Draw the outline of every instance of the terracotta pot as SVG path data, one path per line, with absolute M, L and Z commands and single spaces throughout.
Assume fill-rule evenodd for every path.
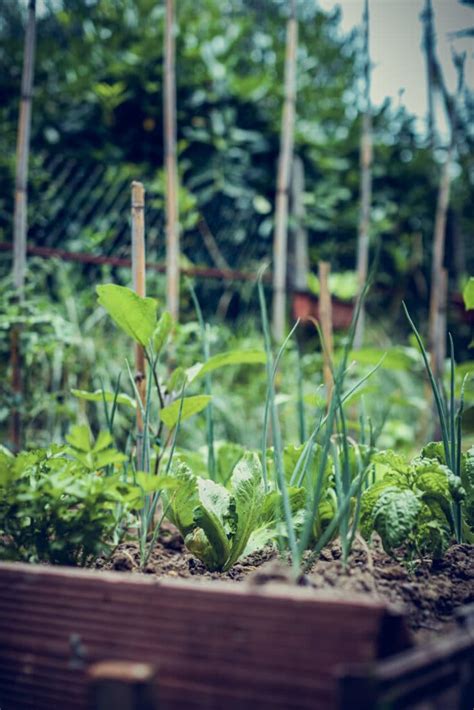
M 304 322 L 312 319 L 319 320 L 319 301 L 317 297 L 310 292 L 304 291 L 294 291 L 292 301 L 292 312 L 295 320 L 298 318 Z M 343 301 L 333 297 L 332 300 L 332 310 L 333 328 L 337 330 L 349 329 L 352 319 L 355 305 L 353 301 Z

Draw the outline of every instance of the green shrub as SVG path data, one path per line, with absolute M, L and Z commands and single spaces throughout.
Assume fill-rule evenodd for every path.
M 14 457 L 4 449 L 0 453 L 0 558 L 68 565 L 84 565 L 93 558 L 111 551 L 117 542 L 131 511 L 141 500 L 142 492 L 140 487 L 123 482 L 115 464 L 121 460 L 121 455 L 110 447 L 107 435 L 100 434 L 95 444 L 91 440 L 89 452 L 71 447 L 57 446 L 21 453 Z M 85 427 L 79 427 L 72 438 L 76 445 L 80 443 L 79 428 L 84 435 Z M 84 437 L 82 441 L 86 448 L 88 439 Z M 106 465 L 108 474 L 103 470 Z

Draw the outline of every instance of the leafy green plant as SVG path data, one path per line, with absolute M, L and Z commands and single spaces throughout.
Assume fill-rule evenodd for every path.
M 361 532 L 369 540 L 373 532 L 379 533 L 384 549 L 393 556 L 400 550 L 407 559 L 428 555 L 431 559 L 441 557 L 455 536 L 455 520 L 453 514 L 453 503 L 460 504 L 466 495 L 460 480 L 440 459 L 439 453 L 442 448 L 441 444 L 431 444 L 423 450 L 422 455 L 409 462 L 393 451 L 379 452 L 372 457 L 377 468 L 378 480 L 361 495 Z
M 136 398 L 132 401 L 140 411 L 144 429 L 140 435 L 142 456 L 135 466 L 145 473 L 152 469 L 149 492 L 140 515 L 139 537 L 142 563 L 146 561 L 157 538 L 159 527 L 155 520 L 163 488 L 167 483 L 166 475 L 170 471 L 178 436 L 182 422 L 209 407 L 211 403 L 209 373 L 222 367 L 244 363 L 262 363 L 262 353 L 248 352 L 235 352 L 220 353 L 210 358 L 207 342 L 204 336 L 204 363 L 197 363 L 186 369 L 178 365 L 170 375 L 163 362 L 166 346 L 173 329 L 173 321 L 166 311 L 158 319 L 158 302 L 154 299 L 140 297 L 130 289 L 112 284 L 97 287 L 99 302 L 106 310 L 118 327 L 143 348 L 148 366 L 146 396 L 142 401 L 127 361 L 131 384 Z M 216 469 L 212 428 L 212 417 L 210 413 L 207 419 L 208 431 L 208 455 L 207 466 L 210 477 L 215 479 Z M 206 380 L 206 394 L 187 394 L 187 388 L 198 384 L 201 377 Z M 107 412 L 107 395 L 110 401 L 110 393 L 103 393 L 104 406 Z M 117 389 L 113 397 L 114 407 L 121 395 Z M 197 303 L 202 333 L 206 330 Z M 165 476 L 161 475 L 161 465 L 166 460 Z M 152 452 L 154 453 L 154 463 L 151 468 Z M 152 397 L 154 387 L 156 397 Z
M 195 475 L 184 462 L 177 464 L 174 474 L 178 482 L 176 489 L 169 497 L 167 515 L 180 531 L 183 536 L 187 548 L 211 570 L 227 571 L 245 553 L 249 540 L 261 521 L 264 493 L 261 464 L 256 454 L 247 452 L 235 466 L 231 476 L 228 488 L 211 480 Z
M 462 515 L 463 535 L 467 542 L 474 543 L 474 447 L 472 447 L 465 452 L 461 452 L 460 469 L 460 484 L 463 490 L 462 509 Z M 437 460 L 441 464 L 446 465 L 446 459 L 443 444 L 440 442 L 431 442 L 424 447 L 421 456 Z
M 71 447 L 54 446 L 20 454 L 15 457 L 4 450 L 0 452 L 0 534 L 2 538 L 1 557 L 40 562 L 45 561 L 55 564 L 82 565 L 100 555 L 109 553 L 118 542 L 133 510 L 142 504 L 143 492 L 139 485 L 124 482 L 121 473 L 115 466 L 122 460 L 121 455 L 106 443 L 109 434 L 100 433 L 95 443 L 85 436 L 86 431 L 77 429 L 70 437 Z M 109 474 L 104 473 L 107 466 Z
M 455 368 L 454 347 L 452 338 L 449 333 L 450 358 L 449 398 L 446 396 L 442 383 L 437 382 L 431 367 L 428 355 L 424 347 L 421 337 L 404 304 L 403 304 L 406 316 L 411 326 L 421 353 L 429 379 L 438 415 L 446 464 L 454 475 L 461 481 L 462 437 L 462 419 L 464 408 L 464 382 L 461 388 L 460 404 L 456 407 L 455 392 Z M 461 542 L 463 538 L 461 500 L 453 497 L 452 504 L 452 511 L 456 541 Z

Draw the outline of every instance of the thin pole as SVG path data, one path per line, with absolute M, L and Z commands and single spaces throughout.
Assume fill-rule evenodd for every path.
M 28 9 L 28 16 L 24 48 L 24 60 L 22 77 L 20 109 L 17 138 L 17 149 L 14 216 L 14 245 L 13 278 L 14 285 L 20 298 L 23 298 L 26 261 L 27 204 L 27 192 L 28 170 L 31 124 L 32 100 L 36 30 L 36 22 L 35 18 L 36 4 L 35 0 L 29 0 Z
M 29 0 L 28 7 L 28 15 L 24 46 L 24 59 L 22 75 L 20 108 L 17 135 L 15 198 L 13 228 L 13 284 L 19 300 L 23 301 L 26 264 L 27 204 L 27 189 L 31 123 L 33 79 L 36 36 L 36 0 Z M 22 430 L 21 413 L 19 408 L 23 393 L 22 363 L 21 352 L 21 331 L 19 326 L 14 326 L 11 333 L 11 357 L 12 387 L 14 402 L 11 413 L 10 430 L 10 436 L 13 448 L 17 451 L 21 448 L 22 438 Z
M 428 138 L 429 144 L 434 147 L 435 132 L 434 95 L 434 80 L 435 76 L 434 63 L 434 55 L 435 41 L 433 23 L 433 9 L 431 0 L 426 0 L 424 9 L 421 16 L 424 28 L 423 39 L 423 45 L 425 53 L 426 65 L 427 95 L 427 116 Z
M 305 181 L 304 168 L 304 164 L 300 157 L 296 155 L 293 162 L 292 179 L 292 209 L 295 222 L 294 231 L 294 274 L 293 286 L 296 291 L 306 291 L 308 287 L 309 258 L 308 251 L 308 237 L 306 229 L 304 225 L 305 209 L 303 198 Z
M 358 230 L 357 260 L 358 298 L 360 298 L 367 280 L 370 236 L 370 223 L 372 196 L 372 174 L 373 152 L 372 119 L 370 91 L 371 81 L 369 34 L 369 1 L 365 0 L 364 13 L 364 30 L 365 44 L 364 61 L 365 104 L 362 119 L 362 127 L 360 153 L 360 210 Z M 365 325 L 365 314 L 364 305 L 361 306 L 354 339 L 354 348 L 359 350 L 362 345 Z
M 320 261 L 318 267 L 318 271 L 320 287 L 319 300 L 319 318 L 323 339 L 323 377 L 326 388 L 327 403 L 328 408 L 331 400 L 333 385 L 333 380 L 331 366 L 333 355 L 333 333 L 332 310 L 332 304 L 329 286 L 330 263 L 324 261 Z
M 132 237 L 132 262 L 133 286 L 136 293 L 142 297 L 146 297 L 145 262 L 144 196 L 144 188 L 141 182 L 132 182 L 131 197 Z M 145 351 L 140 344 L 135 343 L 135 381 L 143 405 L 145 404 L 146 394 Z M 141 410 L 137 405 L 136 415 L 137 439 L 136 461 L 138 470 L 143 470 L 144 466 L 143 457 L 143 420 Z
M 446 333 L 440 333 L 440 312 L 442 308 L 443 290 L 443 268 L 445 249 L 445 238 L 448 207 L 449 207 L 451 179 L 450 174 L 453 150 L 450 144 L 442 169 L 438 193 L 433 240 L 433 251 L 431 269 L 431 283 L 429 313 L 429 348 L 431 355 L 433 371 L 437 377 L 441 376 L 443 364 L 438 357 L 442 351 L 438 343 L 439 338 L 446 338 Z
M 179 283 L 180 279 L 179 258 L 179 222 L 178 199 L 178 180 L 176 146 L 177 125 L 176 120 L 176 90 L 175 67 L 175 31 L 174 0 L 166 0 L 165 46 L 164 61 L 164 140 L 166 183 L 166 230 L 167 238 L 166 249 L 167 267 L 166 271 L 167 287 L 167 308 L 176 322 L 179 317 Z
M 450 199 L 451 183 L 451 171 L 456 142 L 456 124 L 455 99 L 453 99 L 453 109 L 450 116 L 450 140 L 445 161 L 442 167 L 438 193 L 433 238 L 433 249 L 431 269 L 431 283 L 429 313 L 429 336 L 428 341 L 434 375 L 439 378 L 442 374 L 443 364 L 441 358 L 446 349 L 439 345 L 439 338 L 446 338 L 446 333 L 441 331 L 442 324 L 445 319 L 443 315 L 444 302 L 447 298 L 448 284 L 447 275 L 443 273 L 447 217 Z M 464 60 L 461 56 L 458 60 L 458 84 L 456 98 L 461 95 L 464 84 Z
M 285 70 L 284 84 L 285 90 L 285 96 L 282 117 L 280 151 L 278 165 L 275 229 L 273 252 L 274 271 L 273 280 L 273 294 L 272 321 L 274 337 L 278 340 L 283 339 L 285 328 L 286 293 L 287 256 L 289 184 L 293 156 L 295 116 L 298 27 L 296 16 L 296 0 L 291 1 L 291 13 L 287 24 Z

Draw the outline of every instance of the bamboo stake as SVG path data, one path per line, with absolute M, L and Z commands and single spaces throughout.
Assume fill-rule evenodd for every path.
M 421 17 L 423 22 L 424 28 L 423 46 L 425 51 L 426 63 L 427 95 L 427 99 L 428 109 L 427 113 L 428 139 L 430 145 L 434 147 L 435 135 L 434 95 L 434 81 L 435 77 L 434 68 L 434 53 L 435 41 L 433 23 L 433 9 L 431 0 L 426 0 L 424 9 Z
M 178 180 L 176 146 L 177 127 L 176 122 L 176 90 L 175 67 L 175 31 L 174 0 L 166 0 L 165 48 L 164 61 L 164 139 L 166 186 L 166 198 L 167 268 L 166 272 L 167 286 L 167 307 L 174 320 L 178 322 L 179 314 L 179 282 L 180 278 L 179 259 L 179 222 L 178 199 Z
M 23 301 L 26 264 L 27 202 L 27 189 L 32 107 L 32 98 L 36 36 L 36 0 L 29 0 L 28 7 L 28 15 L 24 46 L 24 59 L 22 75 L 20 108 L 17 135 L 15 198 L 13 229 L 13 284 L 19 300 Z M 14 401 L 11 413 L 10 430 L 10 436 L 13 448 L 17 451 L 21 448 L 22 438 L 22 425 L 19 407 L 23 392 L 22 364 L 20 344 L 21 340 L 21 331 L 18 325 L 13 327 L 11 334 L 11 356 L 12 386 Z
M 32 97 L 36 32 L 36 22 L 35 18 L 36 0 L 29 0 L 28 7 L 28 16 L 24 48 L 24 60 L 22 77 L 20 111 L 18 127 L 17 144 L 16 179 L 14 219 L 14 242 L 13 281 L 19 296 L 23 297 L 26 262 L 27 201 L 27 186 L 31 123 Z
M 295 156 L 293 163 L 292 180 L 292 194 L 293 214 L 295 222 L 294 239 L 294 277 L 293 286 L 296 291 L 305 291 L 308 287 L 309 258 L 308 253 L 308 235 L 303 223 L 305 215 L 305 208 L 303 199 L 305 179 L 303 162 L 299 156 Z
M 362 127 L 360 153 L 360 166 L 361 170 L 360 185 L 360 212 L 358 230 L 357 261 L 358 291 L 358 298 L 360 298 L 367 280 L 370 236 L 370 221 L 372 197 L 372 174 L 373 152 L 372 120 L 370 90 L 371 84 L 369 35 L 369 1 L 365 0 L 364 15 L 365 57 L 364 73 L 365 89 L 365 105 L 362 120 Z M 363 341 L 365 322 L 365 308 L 362 304 L 354 338 L 354 349 L 360 349 Z
M 278 340 L 282 340 L 285 329 L 286 291 L 288 220 L 288 198 L 290 177 L 293 154 L 295 116 L 298 27 L 296 16 L 296 0 L 291 1 L 291 13 L 287 24 L 285 70 L 284 84 L 285 90 L 285 96 L 282 117 L 280 151 L 278 165 L 275 230 L 273 252 L 274 269 L 273 286 L 273 306 L 272 321 L 274 337 Z
M 327 398 L 327 406 L 329 407 L 332 395 L 333 385 L 333 381 L 331 365 L 334 351 L 333 344 L 332 302 L 329 287 L 330 264 L 328 262 L 320 261 L 318 267 L 318 271 L 320 287 L 319 300 L 319 318 L 323 339 L 323 377 L 326 388 Z
M 440 327 L 439 318 L 442 307 L 443 275 L 443 268 L 445 249 L 445 237 L 448 207 L 449 207 L 451 178 L 450 173 L 452 158 L 452 147 L 450 144 L 445 162 L 442 167 L 437 202 L 433 240 L 433 250 L 431 274 L 431 283 L 429 313 L 429 349 L 431 354 L 432 368 L 436 377 L 441 376 L 443 365 L 439 358 L 440 352 L 439 339 L 446 336 L 440 333 Z
M 439 365 L 441 375 L 444 363 L 446 359 L 446 352 L 447 316 L 447 309 L 448 289 L 449 283 L 448 276 L 448 272 L 446 268 L 442 268 L 440 282 L 440 292 L 437 323 L 438 331 L 436 341 L 435 360 Z
M 447 216 L 450 200 L 451 178 L 451 170 L 456 140 L 456 124 L 454 110 L 450 117 L 451 124 L 450 128 L 451 134 L 445 162 L 442 167 L 438 193 L 433 238 L 433 250 L 431 270 L 431 283 L 429 313 L 429 347 L 434 375 L 439 378 L 442 374 L 443 368 L 443 361 L 439 359 L 445 351 L 438 341 L 445 338 L 446 334 L 441 331 L 443 316 L 443 297 L 447 299 L 447 294 L 443 296 L 444 288 L 447 292 L 447 278 L 444 277 L 443 272 Z M 461 94 L 464 83 L 464 59 L 458 65 L 459 76 L 458 80 L 457 97 Z
M 132 181 L 131 204 L 132 230 L 132 262 L 133 286 L 136 293 L 142 297 L 146 296 L 145 232 L 144 227 L 144 188 L 141 182 Z M 143 406 L 145 403 L 146 391 L 145 357 L 144 348 L 136 342 L 135 347 L 135 381 Z M 137 437 L 137 448 L 136 453 L 137 469 L 143 470 L 143 420 L 141 410 L 137 405 L 136 415 Z

